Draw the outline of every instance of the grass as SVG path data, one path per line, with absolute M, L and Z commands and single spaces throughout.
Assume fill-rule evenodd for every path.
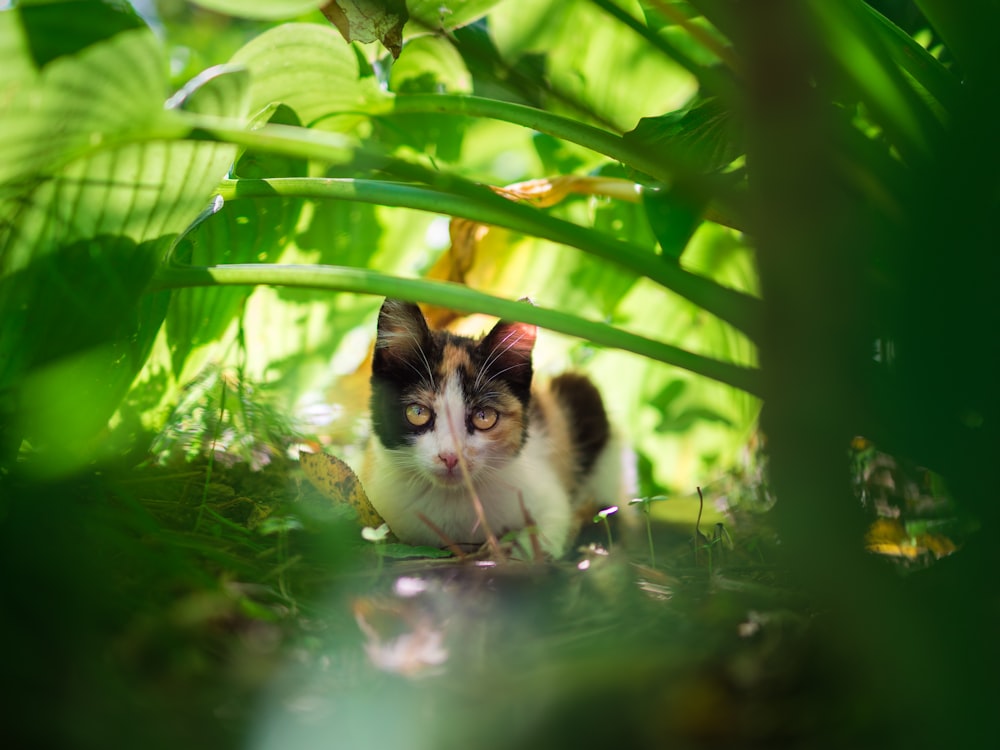
M 474 736 L 477 747 L 570 746 L 686 747 L 725 746 L 845 746 L 858 736 L 889 737 L 901 720 L 877 707 L 869 693 L 837 690 L 860 666 L 850 657 L 830 658 L 826 628 L 833 622 L 796 591 L 760 514 L 732 514 L 731 538 L 704 539 L 696 526 L 664 523 L 648 512 L 650 500 L 617 513 L 642 515 L 638 526 L 611 530 L 606 512 L 591 527 L 598 539 L 560 562 L 508 560 L 500 566 L 479 556 L 445 559 L 401 557 L 405 550 L 363 540 L 360 524 L 304 480 L 297 463 L 277 456 L 260 471 L 216 458 L 169 466 L 115 467 L 55 484 L 8 483 L 0 548 L 8 579 L 2 632 L 19 645 L 8 672 L 24 688 L 12 697 L 9 734 L 55 746 L 234 747 L 448 747 Z M 729 492 L 759 492 L 754 480 Z

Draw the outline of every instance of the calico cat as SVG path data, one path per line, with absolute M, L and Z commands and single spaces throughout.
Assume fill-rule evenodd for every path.
M 470 487 L 480 501 L 490 530 L 498 536 L 533 525 L 545 551 L 555 557 L 563 555 L 585 512 L 592 515 L 595 502 L 609 504 L 618 501 L 620 471 L 603 402 L 595 386 L 581 374 L 562 374 L 543 386 L 533 382 L 532 352 L 536 336 L 535 326 L 502 320 L 479 340 L 430 329 L 417 305 L 387 298 L 379 314 L 371 380 L 371 416 L 373 433 L 361 478 L 371 503 L 401 542 L 442 547 L 443 537 L 462 545 L 481 545 L 487 537 L 475 509 Z

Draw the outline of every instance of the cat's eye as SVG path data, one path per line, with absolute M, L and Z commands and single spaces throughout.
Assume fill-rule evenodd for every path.
M 411 404 L 406 407 L 405 414 L 407 420 L 412 426 L 421 427 L 426 425 L 430 422 L 432 415 L 432 411 L 427 407 L 420 404 Z
M 497 423 L 499 416 L 497 410 L 491 407 L 481 407 L 474 410 L 471 415 L 471 421 L 473 426 L 477 429 L 483 431 L 491 429 Z

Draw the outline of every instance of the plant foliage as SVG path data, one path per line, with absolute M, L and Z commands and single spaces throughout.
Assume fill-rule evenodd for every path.
M 901 3 L 820 0 L 731 3 L 714 0 L 462 0 L 398 3 L 210 0 L 142 18 L 128 4 L 111 0 L 20 0 L 0 9 L 0 479 L 23 469 L 57 477 L 126 451 L 136 428 L 161 429 L 185 384 L 223 361 L 254 381 L 285 389 L 287 409 L 360 371 L 379 296 L 394 296 L 452 310 L 517 318 L 555 332 L 544 368 L 583 364 L 604 386 L 610 405 L 639 452 L 644 489 L 691 487 L 708 471 L 731 460 L 762 402 L 781 543 L 820 605 L 841 614 L 840 629 L 861 644 L 856 658 L 901 707 L 930 695 L 932 739 L 948 740 L 949 715 L 990 716 L 989 661 L 975 651 L 995 624 L 996 600 L 968 583 L 996 563 L 995 545 L 974 542 L 958 564 L 921 591 L 901 590 L 874 569 L 861 544 L 864 516 L 851 501 L 847 444 L 859 433 L 938 471 L 988 535 L 1000 521 L 989 472 L 1000 437 L 997 280 L 1000 256 L 990 249 L 998 198 L 994 129 L 999 72 L 991 46 L 1000 12 L 994 1 L 969 12 L 943 0 L 918 0 L 912 30 L 893 23 Z M 928 680 L 894 638 L 918 621 L 927 637 Z M 196 14 L 219 35 L 193 52 L 173 14 Z M 356 414 L 364 397 L 345 389 L 341 406 Z M 964 679 L 955 664 L 974 664 Z

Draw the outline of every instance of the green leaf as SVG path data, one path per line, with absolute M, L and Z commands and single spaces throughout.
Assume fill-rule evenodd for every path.
M 167 295 L 142 296 L 148 282 L 175 240 L 203 208 L 211 192 L 228 171 L 236 148 L 224 143 L 173 142 L 175 114 L 181 110 L 240 119 L 245 111 L 246 72 L 221 68 L 208 71 L 163 106 L 167 90 L 163 52 L 148 29 L 125 30 L 77 51 L 51 57 L 38 74 L 31 75 L 32 53 L 16 25 L 17 13 L 0 13 L 0 46 L 22 56 L 10 64 L 24 76 L 10 87 L 0 109 L 0 287 L 0 385 L 16 394 L 10 422 L 42 444 L 66 443 L 67 466 L 86 459 L 94 433 L 103 426 L 146 357 L 164 314 Z M 91 2 L 66 3 L 64 14 L 47 17 L 48 30 L 74 35 L 92 6 Z M 62 428 L 53 404 L 78 403 L 80 411 L 64 415 Z
M 35 3 L 23 3 L 17 8 L 32 59 L 39 70 L 57 57 L 75 54 L 96 43 L 110 38 L 123 31 L 145 28 L 145 24 L 128 3 L 97 0 L 57 0 L 53 2 Z M 65 20 L 68 16 L 74 19 L 72 26 L 68 27 Z
M 148 30 L 123 32 L 76 55 L 60 57 L 49 64 L 30 88 L 18 89 L 0 111 L 0 272 L 8 273 L 27 266 L 31 258 L 85 238 L 103 235 L 128 237 L 137 243 L 177 236 L 203 208 L 211 190 L 226 173 L 236 149 L 224 144 L 159 141 L 159 130 L 167 121 L 163 100 L 166 84 L 162 51 Z M 167 105 L 208 113 L 243 116 L 246 73 L 222 68 L 206 72 L 194 85 Z
M 691 168 L 700 172 L 718 171 L 726 167 L 745 150 L 740 128 L 734 120 L 732 109 L 723 105 L 717 98 L 709 97 L 671 113 L 641 119 L 634 129 L 623 136 L 623 140 L 631 145 L 655 151 L 667 147 L 675 154 L 682 155 Z
M 251 113 L 266 112 L 282 103 L 290 107 L 306 126 L 345 131 L 366 118 L 360 114 L 368 104 L 385 96 L 371 76 L 362 77 L 358 57 L 350 46 L 334 29 L 312 24 L 291 23 L 274 28 L 253 39 L 233 56 L 232 62 L 246 66 L 251 75 L 250 108 Z
M 809 4 L 816 15 L 816 27 L 825 37 L 823 41 L 851 88 L 868 109 L 872 117 L 884 130 L 904 158 L 927 158 L 932 150 L 933 136 L 941 134 L 941 124 L 892 59 L 887 47 L 897 42 L 886 35 L 884 25 L 876 25 L 870 15 L 861 11 L 861 2 L 827 3 L 814 1 Z
M 36 448 L 54 448 L 52 471 L 57 473 L 83 463 L 101 451 L 101 443 L 93 441 L 93 435 L 105 426 L 145 359 L 162 317 L 164 295 L 145 295 L 150 304 L 139 304 L 144 290 L 156 267 L 158 243 L 137 245 L 126 237 L 102 236 L 72 243 L 34 259 L 30 265 L 0 279 L 0 393 L 13 394 L 1 429 L 14 428 L 20 437 L 28 437 Z
M 471 76 L 460 55 L 449 41 L 438 37 L 419 37 L 406 43 L 399 58 L 392 66 L 389 84 L 392 92 L 402 94 L 417 94 L 470 93 L 472 88 Z M 458 117 L 442 113 L 415 114 L 391 113 L 373 119 L 374 130 L 373 137 L 389 149 L 406 147 L 447 162 L 456 162 L 461 154 L 464 134 L 470 122 L 467 118 Z
M 631 129 L 639 118 L 674 109 L 694 94 L 695 84 L 693 77 L 664 55 L 651 51 L 648 42 L 622 23 L 617 22 L 587 0 L 505 0 L 490 16 L 490 30 L 500 54 L 510 66 L 533 55 L 540 57 L 541 70 L 534 75 L 544 75 L 551 94 L 546 109 L 565 111 L 606 124 L 620 131 Z M 633 16 L 640 16 L 639 2 L 618 2 Z
M 500 0 L 406 0 L 410 19 L 405 30 L 407 36 L 442 30 L 451 30 L 470 23 L 483 16 L 489 9 L 498 4 Z
M 449 40 L 439 37 L 420 37 L 407 42 L 400 56 L 393 64 L 390 75 L 390 89 L 396 93 L 452 93 L 456 94 L 472 92 L 472 79 L 464 60 Z
M 660 245 L 664 258 L 679 261 L 688 243 L 696 230 L 700 226 L 707 201 L 699 198 L 696 192 L 682 185 L 658 190 L 648 189 L 642 191 L 642 200 L 648 222 Z
M 303 200 L 291 198 L 239 198 L 237 190 L 237 198 L 216 205 L 186 238 L 182 260 L 200 265 L 228 263 L 273 262 L 290 239 L 302 209 Z M 182 368 L 193 350 L 221 339 L 252 290 L 238 287 L 207 287 L 181 290 L 175 293 L 166 322 L 167 337 L 171 352 L 173 373 L 183 381 Z M 266 175 L 286 177 L 303 176 L 308 172 L 305 159 L 248 151 L 241 156 L 234 169 L 237 177 L 256 178 Z M 295 112 L 281 105 L 270 118 L 272 124 L 299 125 Z
M 264 20 L 277 20 L 293 18 L 302 15 L 325 5 L 329 0 L 191 0 L 196 5 L 228 15 L 237 17 Z
M 917 5 L 943 40 L 962 67 L 970 82 L 978 85 L 996 81 L 995 33 L 1000 21 L 1000 9 L 996 2 L 984 2 L 968 8 L 948 0 L 915 0 Z

